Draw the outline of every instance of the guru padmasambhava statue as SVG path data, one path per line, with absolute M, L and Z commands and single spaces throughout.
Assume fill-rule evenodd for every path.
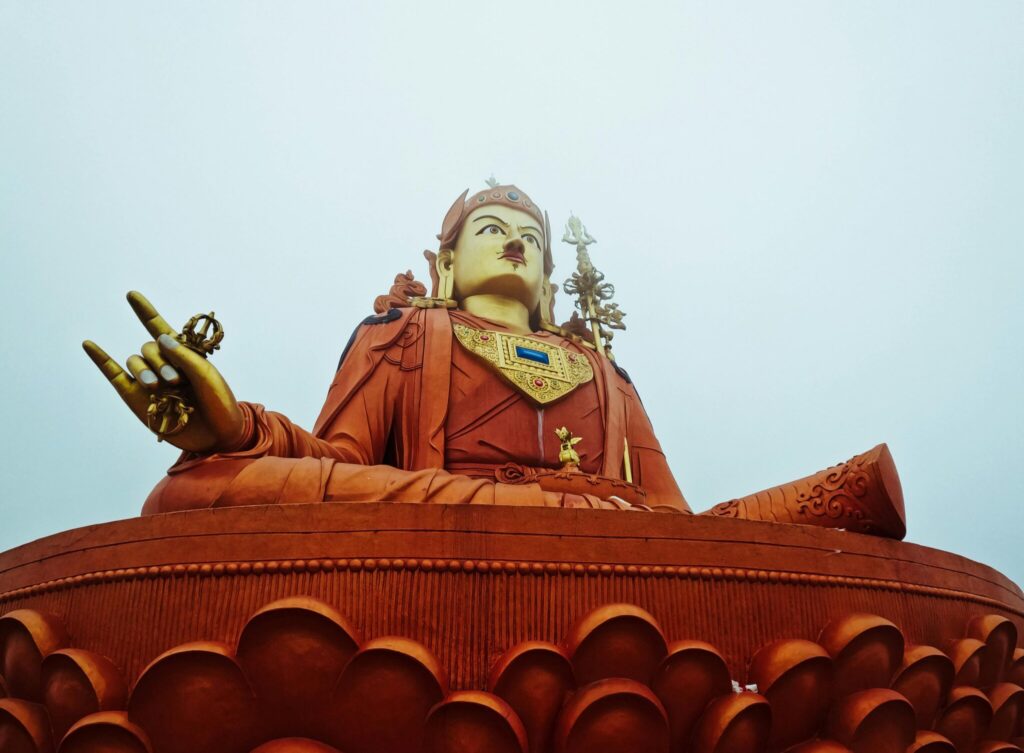
M 461 194 L 443 220 L 438 253 L 430 252 L 432 295 L 409 275 L 399 276 L 390 295 L 377 299 L 377 315 L 364 320 L 349 342 L 312 433 L 260 405 L 237 401 L 222 376 L 206 357 L 223 334 L 211 314 L 198 334 L 195 319 L 178 335 L 141 294 L 129 293 L 129 302 L 154 339 L 127 360 L 128 374 L 96 344 L 86 340 L 84 348 L 135 414 L 156 433 L 185 452 L 145 502 L 144 514 L 217 506 L 313 502 L 379 501 L 610 508 L 690 512 L 628 375 L 610 358 L 605 327 L 621 328 L 621 310 L 605 302 L 610 288 L 591 264 L 585 247 L 593 241 L 574 217 L 564 239 L 576 245 L 580 268 L 566 288 L 579 294 L 582 316 L 561 327 L 554 325 L 551 240 L 548 218 L 517 186 L 493 185 L 471 197 Z M 901 538 L 905 531 L 898 478 L 886 447 L 882 445 L 828 471 L 714 507 L 709 514 L 843 528 Z M 214 338 L 202 337 L 212 322 Z

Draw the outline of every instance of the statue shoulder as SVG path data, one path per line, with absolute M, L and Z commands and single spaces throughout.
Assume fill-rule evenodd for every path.
M 350 336 L 339 359 L 337 369 L 340 369 L 354 346 L 364 340 L 368 340 L 367 346 L 374 349 L 390 346 L 401 337 L 413 320 L 420 318 L 423 310 L 411 308 L 391 308 L 387 312 L 366 317 L 357 326 Z

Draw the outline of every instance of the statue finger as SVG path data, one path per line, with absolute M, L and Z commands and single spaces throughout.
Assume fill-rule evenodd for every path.
M 174 335 L 175 332 L 149 301 L 140 293 L 136 291 L 130 291 L 127 295 L 127 300 L 143 325 L 154 339 L 163 334 Z
M 230 388 L 220 373 L 207 359 L 185 346 L 169 335 L 162 335 L 157 340 L 161 353 L 178 369 L 189 382 L 199 402 L 202 406 L 204 418 L 219 437 L 233 439 L 240 429 L 243 421 L 239 406 Z
M 153 341 L 148 341 L 142 346 L 141 351 L 142 356 L 154 371 L 168 384 L 173 385 L 178 385 L 181 381 L 180 373 L 168 362 L 160 351 L 159 346 Z
M 83 349 L 108 380 L 124 373 L 120 366 L 99 346 L 91 340 L 85 340 L 82 344 Z
M 148 393 L 134 380 L 99 346 L 90 340 L 85 340 L 83 344 L 83 349 L 108 380 L 122 399 L 140 419 L 145 420 L 146 413 L 149 403 Z
M 138 383 L 150 391 L 155 391 L 159 385 L 159 380 L 147 361 L 140 356 L 136 355 L 132 355 L 127 360 L 126 365 L 129 371 Z

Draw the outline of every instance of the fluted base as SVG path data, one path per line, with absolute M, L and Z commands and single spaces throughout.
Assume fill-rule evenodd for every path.
M 59 534 L 0 554 L 0 699 L 0 740 L 49 735 L 67 750 L 107 750 L 88 740 L 147 739 L 160 751 L 290 750 L 397 751 L 381 742 L 398 729 L 445 751 L 461 750 L 450 731 L 463 725 L 488 746 L 516 750 L 592 750 L 598 739 L 617 751 L 601 721 L 612 712 L 633 720 L 625 750 L 717 750 L 741 727 L 749 743 L 728 750 L 778 750 L 819 736 L 855 750 L 879 751 L 878 724 L 901 753 L 921 730 L 937 729 L 971 747 L 996 733 L 1004 740 L 1020 735 L 1024 696 L 999 685 L 1024 684 L 1024 658 L 1014 654 L 1024 611 L 1021 590 L 992 569 L 944 552 L 877 538 L 815 528 L 657 513 L 452 506 L 323 504 L 196 511 L 122 521 Z M 223 730 L 212 740 L 188 738 L 184 727 Z M 202 701 L 195 686 L 221 689 Z M 757 689 L 734 695 L 731 682 Z M 401 698 L 373 696 L 403 687 Z

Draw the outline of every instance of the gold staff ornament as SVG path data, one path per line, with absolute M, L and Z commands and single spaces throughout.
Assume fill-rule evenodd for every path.
M 579 218 L 572 214 L 567 222 L 562 241 L 576 247 L 577 257 L 577 270 L 563 285 L 565 292 L 576 297 L 575 304 L 590 327 L 596 349 L 614 361 L 611 351 L 612 330 L 625 330 L 625 325 L 622 320 L 625 314 L 616 303 L 610 302 L 616 290 L 611 283 L 604 282 L 605 275 L 593 266 L 587 246 L 597 242 L 588 232 Z
M 173 389 L 159 392 L 150 396 L 150 403 L 146 411 L 147 425 L 156 435 L 158 442 L 183 431 L 195 409 L 180 390 Z M 212 311 L 208 314 L 196 314 L 187 321 L 180 333 L 174 335 L 175 339 L 194 352 L 206 358 L 219 348 L 224 336 L 224 329 Z

